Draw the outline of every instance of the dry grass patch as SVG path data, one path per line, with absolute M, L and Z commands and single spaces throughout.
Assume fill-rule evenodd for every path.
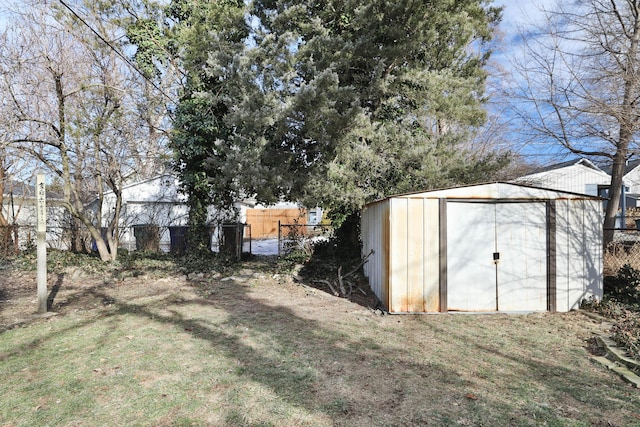
M 156 278 L 127 277 L 124 281 L 107 280 L 103 277 L 74 281 L 63 279 L 57 296 L 66 303 L 53 306 L 61 314 L 48 319 L 31 321 L 0 334 L 0 394 L 0 425 L 148 425 L 295 426 L 528 425 L 621 426 L 640 424 L 639 392 L 591 360 L 587 341 L 601 328 L 599 323 L 580 314 L 380 316 L 366 307 L 366 303 L 356 304 L 295 283 L 283 276 L 274 276 L 264 263 L 249 263 L 228 278 L 205 274 L 191 280 L 183 276 Z M 10 310 L 9 303 L 0 302 L 0 322 Z M 19 301 L 19 293 L 15 292 L 6 299 Z

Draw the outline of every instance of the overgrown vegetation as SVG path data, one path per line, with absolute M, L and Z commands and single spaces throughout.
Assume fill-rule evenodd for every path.
M 604 296 L 601 301 L 593 298 L 583 301 L 581 308 L 594 312 L 611 319 L 614 323 L 611 329 L 611 336 L 617 343 L 625 348 L 631 357 L 640 360 L 640 271 L 625 263 L 617 272 L 615 276 L 606 276 L 604 280 Z
M 225 254 L 211 253 L 178 255 L 153 251 L 137 251 L 129 252 L 121 249 L 118 260 L 109 264 L 103 263 L 96 253 L 84 253 L 55 250 L 49 250 L 47 254 L 47 269 L 50 274 L 66 274 L 71 269 L 81 270 L 85 274 L 93 274 L 110 275 L 117 279 L 141 276 L 165 277 L 170 275 L 200 273 L 225 273 L 238 267 L 236 260 L 232 257 Z M 13 257 L 3 258 L 0 262 L 0 270 L 35 271 L 37 260 L 35 249 L 21 252 Z
M 623 315 L 616 319 L 616 321 L 611 329 L 612 338 L 626 349 L 629 355 L 638 360 L 640 360 L 640 312 L 626 310 Z

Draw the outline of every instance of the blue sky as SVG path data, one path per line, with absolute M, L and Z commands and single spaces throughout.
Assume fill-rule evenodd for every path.
M 503 43 L 500 48 L 494 52 L 493 59 L 499 63 L 503 68 L 509 70 L 511 58 L 518 54 L 519 48 L 519 37 L 518 32 L 521 27 L 527 27 L 533 22 L 541 18 L 541 7 L 551 8 L 556 2 L 556 0 L 496 0 L 493 4 L 499 6 L 504 6 L 503 15 L 503 19 L 500 25 L 500 29 L 503 34 Z M 0 32 L 4 29 L 7 23 L 7 15 L 1 10 L 13 4 L 20 4 L 24 0 L 0 0 Z M 553 159 L 548 159 L 544 156 L 540 155 L 540 151 L 533 147 L 523 147 L 520 152 L 539 157 L 538 161 L 545 163 Z M 58 0 L 40 0 L 54 2 Z M 513 140 L 519 138 L 514 134 Z
M 496 62 L 509 74 L 512 69 L 511 62 L 517 57 L 522 55 L 521 44 L 522 40 L 521 33 L 530 29 L 536 23 L 543 22 L 543 9 L 553 9 L 559 0 L 495 0 L 494 5 L 503 7 L 503 18 L 499 28 L 502 33 L 502 42 L 493 53 L 492 60 Z M 575 157 L 556 143 L 533 143 L 527 142 L 527 137 L 516 132 L 506 134 L 505 145 L 528 158 L 528 160 L 541 164 L 547 164 L 559 162 Z M 499 85 L 509 84 L 509 78 L 517 79 L 517 74 L 511 74 L 505 77 L 499 77 L 493 82 Z M 508 112 L 504 112 L 504 118 L 508 117 Z M 516 127 L 521 122 L 515 122 Z

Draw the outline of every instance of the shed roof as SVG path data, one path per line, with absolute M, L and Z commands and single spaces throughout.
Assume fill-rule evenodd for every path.
M 561 199 L 584 200 L 601 200 L 601 198 L 589 195 L 537 187 L 519 183 L 497 182 L 467 185 L 441 189 L 394 195 L 371 203 L 370 204 L 394 198 L 430 198 L 463 199 L 494 200 L 500 199 L 507 200 L 550 200 Z

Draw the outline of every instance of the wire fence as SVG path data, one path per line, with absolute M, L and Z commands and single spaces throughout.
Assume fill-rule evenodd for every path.
M 625 209 L 625 216 L 619 215 L 619 218 L 624 218 L 624 221 L 618 220 L 617 228 L 614 231 L 614 241 L 605 248 L 603 260 L 604 264 L 604 275 L 615 275 L 623 266 L 628 265 L 636 269 L 640 270 L 640 208 L 633 207 Z
M 311 254 L 313 250 L 313 245 L 321 241 L 329 240 L 333 235 L 334 230 L 332 226 L 316 224 L 283 224 L 278 222 L 278 255 L 286 254 L 298 250 Z
M 634 268 L 640 270 L 640 208 L 627 208 L 625 211 L 624 224 L 618 224 L 618 228 L 614 229 L 614 241 L 605 249 L 603 258 L 605 275 L 614 275 L 625 265 L 629 265 Z

